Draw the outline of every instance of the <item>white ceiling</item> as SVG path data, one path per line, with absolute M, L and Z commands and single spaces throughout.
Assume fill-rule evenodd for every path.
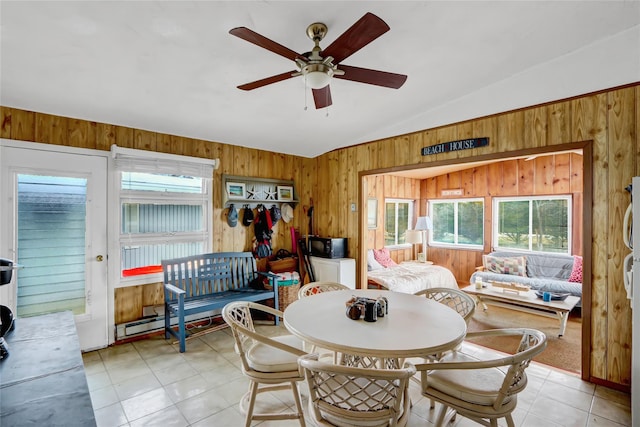
M 228 2 L 206 1 L 0 1 L 0 105 L 309 157 L 342 147 L 640 81 L 640 1 L 543 1 L 521 2 L 489 1 L 324 1 L 248 1 Z M 320 21 L 329 26 L 329 33 L 321 44 L 324 48 L 368 11 L 385 20 L 392 29 L 343 62 L 352 65 L 409 75 L 406 84 L 397 90 L 336 79 L 331 84 L 333 106 L 324 110 L 315 110 L 312 97 L 298 77 L 247 92 L 239 90 L 236 86 L 294 69 L 293 62 L 229 34 L 229 29 L 243 25 L 297 52 L 307 52 L 313 45 L 305 33 L 307 25 Z

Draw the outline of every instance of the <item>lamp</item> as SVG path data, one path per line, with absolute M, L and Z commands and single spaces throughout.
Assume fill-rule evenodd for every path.
M 414 229 L 420 232 L 422 239 L 422 252 L 418 254 L 418 261 L 423 262 L 427 262 L 427 250 L 426 235 L 426 231 L 433 228 L 433 224 L 431 218 L 427 216 L 418 217 Z
M 413 244 L 411 245 L 422 243 L 422 231 L 418 230 L 408 230 L 407 229 L 406 234 L 405 242 L 408 243 Z

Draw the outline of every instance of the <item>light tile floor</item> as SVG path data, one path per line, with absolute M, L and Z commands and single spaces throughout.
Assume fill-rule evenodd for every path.
M 244 419 L 238 410 L 238 402 L 247 389 L 248 383 L 241 373 L 239 358 L 234 352 L 230 329 L 223 329 L 188 341 L 186 353 L 179 353 L 177 345 L 173 345 L 159 336 L 83 354 L 87 379 L 98 427 L 129 426 L 195 426 L 235 427 L 244 425 Z M 618 427 L 631 425 L 630 395 L 586 382 L 574 375 L 538 364 L 533 363 L 528 369 L 529 385 L 518 397 L 518 406 L 513 415 L 516 426 L 526 427 L 543 426 L 599 426 Z M 413 405 L 409 426 L 431 426 L 438 411 L 429 409 L 429 401 L 422 397 L 417 384 L 411 381 L 411 389 Z M 283 391 L 266 395 L 257 407 L 280 408 L 284 411 L 293 405 L 292 393 Z M 277 426 L 298 426 L 298 421 L 265 421 L 253 423 L 262 427 Z M 284 332 L 282 327 L 260 325 L 260 332 L 274 336 Z M 458 417 L 452 425 L 459 427 L 478 425 L 462 417 Z M 304 406 L 306 402 L 306 384 L 301 384 Z M 475 346 L 473 350 L 480 353 L 485 349 Z

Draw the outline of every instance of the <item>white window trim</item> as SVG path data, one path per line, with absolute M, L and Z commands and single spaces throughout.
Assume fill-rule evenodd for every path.
M 412 230 L 411 226 L 415 221 L 414 213 L 416 200 L 414 199 L 390 198 L 385 198 L 384 201 L 385 206 L 384 211 L 386 215 L 386 203 L 390 202 L 393 203 L 408 203 L 409 207 L 409 226 L 408 230 Z M 412 248 L 412 244 L 408 243 L 401 244 L 385 245 L 384 247 L 388 249 L 403 249 Z M 386 216 L 383 217 L 383 224 L 382 222 L 383 234 L 385 229 L 385 222 Z M 397 209 L 396 211 L 396 218 L 397 216 Z M 397 229 L 396 231 L 396 238 L 397 236 Z
M 503 251 L 527 253 L 552 254 L 563 254 L 572 255 L 572 221 L 573 217 L 572 210 L 572 196 L 567 194 L 560 195 L 536 196 L 522 196 L 500 197 L 494 197 L 492 201 L 492 207 L 493 211 L 492 218 L 492 224 L 497 224 L 492 229 L 492 248 L 496 251 L 500 250 Z M 532 246 L 532 235 L 529 234 L 528 250 L 498 246 L 498 233 L 499 229 L 497 225 L 499 220 L 498 215 L 498 202 L 521 201 L 532 201 L 534 200 L 567 200 L 567 238 L 568 244 L 566 253 L 562 252 L 555 252 L 535 251 L 531 250 Z M 529 229 L 531 232 L 532 224 L 532 216 L 529 214 Z M 530 213 L 531 211 L 531 202 L 530 204 Z
M 109 252 L 113 259 L 109 260 L 110 276 L 113 280 L 114 288 L 120 288 L 162 282 L 162 273 L 157 273 L 128 277 L 121 277 L 121 248 L 122 242 L 121 205 L 122 201 L 133 201 L 156 200 L 162 198 L 145 192 L 130 191 L 125 196 L 121 196 L 121 171 L 117 166 L 118 161 L 135 163 L 138 171 L 152 171 L 146 167 L 144 163 L 157 165 L 169 172 L 179 170 L 186 174 L 202 175 L 193 172 L 199 169 L 203 169 L 210 171 L 210 175 L 205 177 L 206 194 L 178 194 L 172 193 L 167 197 L 186 203 L 201 204 L 203 199 L 206 199 L 205 208 L 203 213 L 206 230 L 204 232 L 180 233 L 187 241 L 199 240 L 205 233 L 204 252 L 210 252 L 212 247 L 213 219 L 213 171 L 219 167 L 219 159 L 208 159 L 125 148 L 112 145 L 109 161 L 109 199 L 114 201 L 111 205 L 108 228 L 112 231 L 109 237 Z M 173 233 L 155 233 L 136 238 L 136 243 L 144 244 L 161 242 Z
M 457 219 L 458 209 L 457 203 L 463 202 L 481 202 L 483 210 L 483 225 L 485 222 L 485 214 L 486 212 L 484 204 L 484 198 L 453 198 L 451 199 L 433 199 L 429 201 L 429 216 L 433 219 L 434 217 L 433 208 L 435 204 L 454 203 L 454 214 Z M 427 230 L 427 237 L 428 245 L 435 247 L 442 248 L 480 250 L 484 249 L 484 229 L 483 232 L 483 243 L 478 245 L 453 243 L 454 244 L 439 242 L 435 242 L 433 239 L 433 230 Z M 454 232 L 455 240 L 458 240 L 458 221 L 454 221 Z

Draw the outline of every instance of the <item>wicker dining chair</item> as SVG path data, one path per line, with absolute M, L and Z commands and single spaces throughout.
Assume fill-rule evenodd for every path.
M 240 412 L 246 415 L 245 426 L 250 427 L 252 420 L 265 420 L 298 419 L 301 426 L 306 427 L 297 383 L 304 380 L 304 375 L 300 372 L 297 360 L 299 356 L 308 354 L 302 350 L 303 346 L 302 341 L 292 335 L 286 335 L 274 337 L 268 337 L 256 332 L 251 315 L 252 310 L 282 317 L 283 313 L 270 307 L 256 303 L 244 301 L 238 301 L 226 305 L 221 312 L 225 321 L 231 328 L 235 342 L 235 349 L 241 360 L 243 373 L 250 381 L 248 392 L 240 400 Z M 297 410 L 293 412 L 278 412 L 254 414 L 254 407 L 259 393 L 291 388 Z
M 298 294 L 299 299 L 310 296 L 315 294 L 320 293 L 331 291 L 344 290 L 349 290 L 350 288 L 342 284 L 335 282 L 331 282 L 326 281 L 322 282 L 311 282 L 305 285 L 299 289 Z
M 511 328 L 467 333 L 467 339 L 490 336 L 520 336 L 520 343 L 515 354 L 506 356 L 502 353 L 487 351 L 482 353 L 482 360 L 461 351 L 447 352 L 440 361 L 416 365 L 416 369 L 420 372 L 422 395 L 442 404 L 435 423 L 438 427 L 445 425 L 457 414 L 487 426 L 497 427 L 499 418 L 505 418 L 507 426 L 514 427 L 514 423 L 511 415 L 517 405 L 517 394 L 523 391 L 528 383 L 525 369 L 529 366 L 531 359 L 543 351 L 547 344 L 546 335 L 538 330 L 525 328 Z
M 417 291 L 414 295 L 423 296 L 427 298 L 432 299 L 453 309 L 461 315 L 467 324 L 474 313 L 476 306 L 475 301 L 471 296 L 460 290 L 453 288 L 436 287 Z
M 316 424 L 326 426 L 375 426 L 379 427 L 390 426 L 405 426 L 410 416 L 409 378 L 416 373 L 415 367 L 409 363 L 398 369 L 371 369 L 338 365 L 318 360 L 318 355 L 311 354 L 299 358 L 299 365 L 305 374 L 309 391 L 309 416 Z

